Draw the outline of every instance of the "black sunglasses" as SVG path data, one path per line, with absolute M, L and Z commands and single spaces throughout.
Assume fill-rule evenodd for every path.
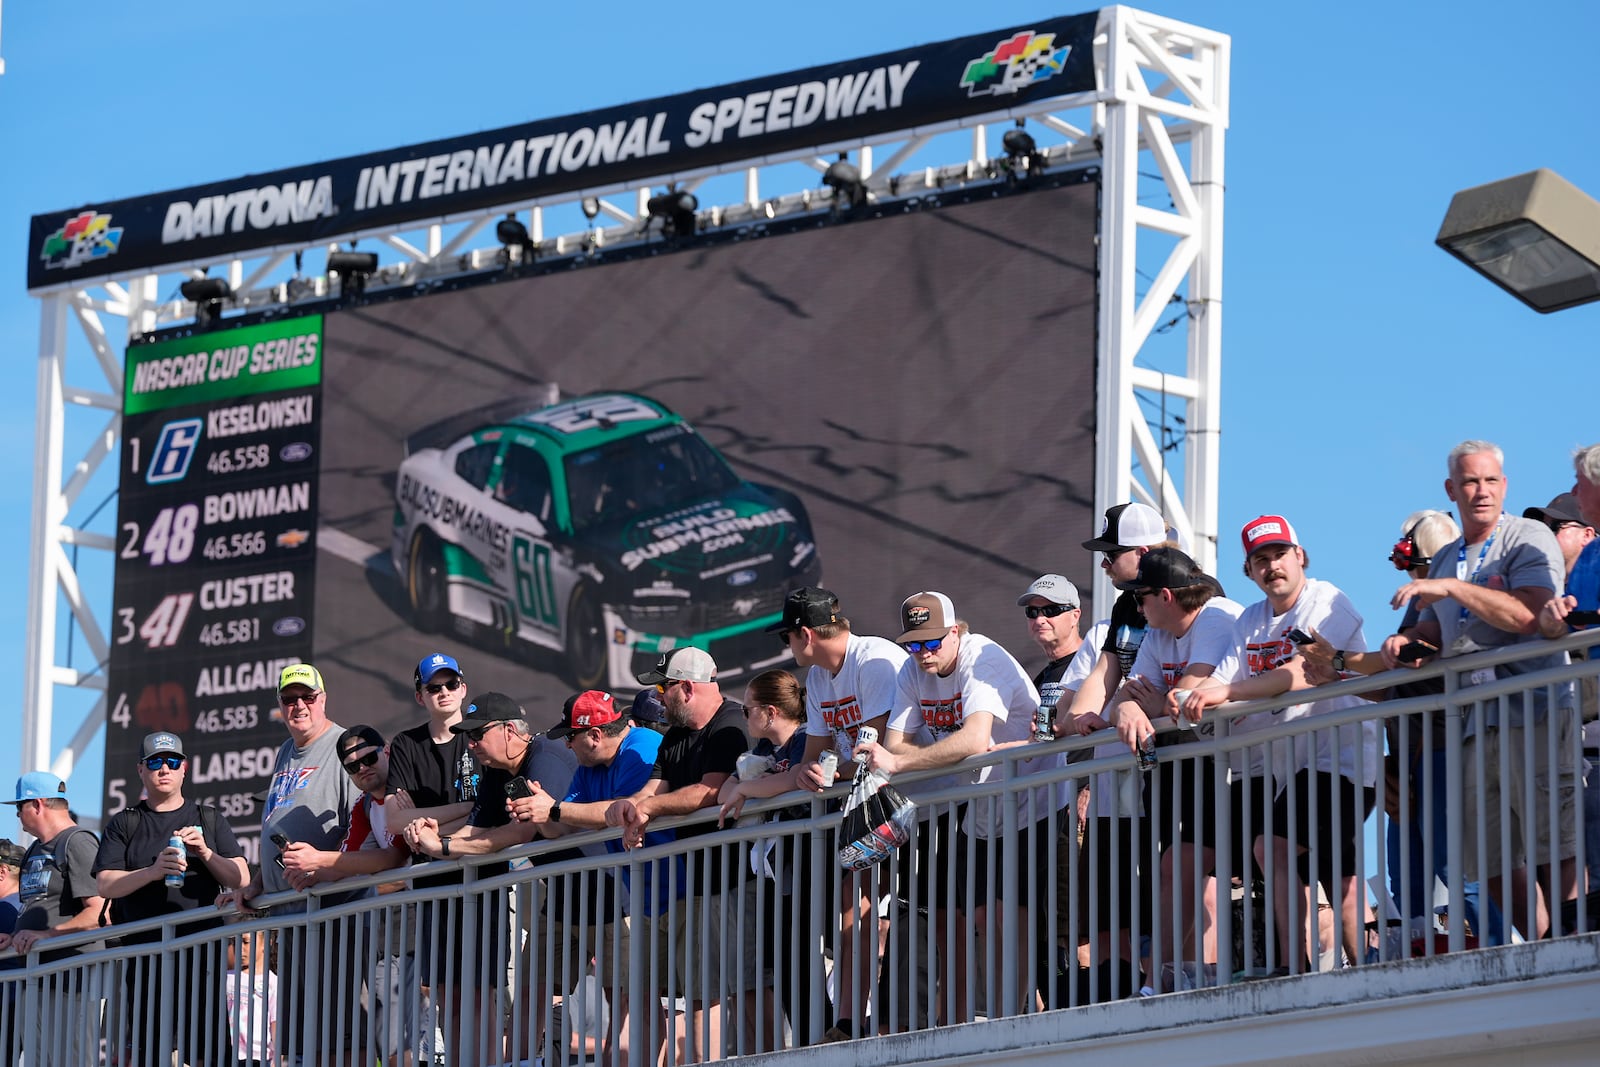
M 142 761 L 145 768 L 150 771 L 158 771 L 163 765 L 170 770 L 178 770 L 184 762 L 184 758 L 177 756 L 152 756 Z
M 436 695 L 445 690 L 453 692 L 459 689 L 464 683 L 458 678 L 449 680 L 444 683 L 426 683 L 423 687 L 428 693 Z
M 363 768 L 369 768 L 375 766 L 379 757 L 379 750 L 375 749 L 365 755 L 356 757 L 342 764 L 347 773 L 353 775 Z
M 1039 617 L 1053 618 L 1075 609 L 1057 604 L 1050 604 L 1043 606 L 1029 606 L 1024 609 L 1027 619 L 1033 620 Z

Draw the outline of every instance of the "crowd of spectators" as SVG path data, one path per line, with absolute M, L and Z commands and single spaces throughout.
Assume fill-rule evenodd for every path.
M 1020 937 L 991 1016 L 1153 992 L 1183 983 L 1155 966 L 1163 956 L 1196 982 L 1214 981 L 1216 921 L 1234 883 L 1267 885 L 1264 973 L 1293 974 L 1340 959 L 1352 967 L 1384 959 L 1360 858 L 1363 827 L 1380 802 L 1387 812 L 1391 907 L 1422 936 L 1434 880 L 1459 863 L 1474 935 L 1488 944 L 1570 930 L 1600 854 L 1600 803 L 1589 774 L 1588 873 L 1579 868 L 1576 809 L 1599 739 L 1592 677 L 1471 700 L 1470 690 L 1569 663 L 1549 642 L 1595 621 L 1600 604 L 1600 444 L 1577 452 L 1575 489 L 1518 516 L 1507 513 L 1504 457 L 1492 443 L 1467 440 L 1448 455 L 1445 491 L 1456 514 L 1423 511 L 1406 518 L 1390 560 L 1403 577 L 1391 604 L 1406 613 L 1396 632 L 1369 648 L 1361 614 L 1337 586 L 1309 574 L 1311 551 L 1284 515 L 1262 514 L 1239 528 L 1252 603 L 1237 602 L 1185 552 L 1159 513 L 1136 501 L 1108 509 L 1100 535 L 1085 541 L 1121 594 L 1084 636 L 1078 590 L 1060 574 L 1042 574 L 1015 601 L 1046 665 L 1032 676 L 999 642 L 968 629 L 947 594 L 928 589 L 905 598 L 893 638 L 856 634 L 834 593 L 814 586 L 789 592 L 773 631 L 801 671 L 765 670 L 731 698 L 709 653 L 689 646 L 663 653 L 630 707 L 602 690 L 572 694 L 558 723 L 534 723 L 510 695 L 470 692 L 460 662 L 440 651 L 416 664 L 415 697 L 427 720 L 386 740 L 373 726 L 335 723 L 322 673 L 305 662 L 283 668 L 278 697 L 286 732 L 265 798 L 260 864 L 251 869 L 226 817 L 183 796 L 188 763 L 182 737 L 158 731 L 142 741 L 139 802 L 111 816 L 100 839 L 74 822 L 62 780 L 44 771 L 23 775 L 13 802 L 30 848 L 0 842 L 0 970 L 93 950 L 99 942 L 53 951 L 38 944 L 60 935 L 184 912 L 176 937 L 216 928 L 270 894 L 274 942 L 248 926 L 226 943 L 135 956 L 105 1000 L 114 1062 L 357 1062 L 374 1047 L 385 1064 L 534 1062 L 555 1044 L 550 1003 L 592 978 L 613 1021 L 597 1051 L 608 1058 L 689 1062 L 877 1032 L 888 996 L 890 913 L 921 914 L 938 934 L 937 959 L 908 979 L 933 1013 L 910 1012 L 907 1026 L 962 1022 L 972 1013 L 970 946 L 995 937 L 1002 903 Z M 938 770 L 978 784 L 1003 777 L 988 755 L 1009 749 L 1023 786 L 921 808 L 916 835 L 879 873 L 819 869 L 803 834 L 719 847 L 716 834 L 766 797 L 798 798 L 757 818 L 804 821 L 841 764 L 892 776 Z M 0 1004 L 1 1047 L 37 1049 L 33 1063 L 88 1063 L 78 1041 L 91 993 L 70 973 L 54 981 L 50 1017 Z M 1368 702 L 1443 692 L 1444 680 L 1395 681 L 1402 669 L 1508 647 L 1519 656 L 1458 672 L 1461 795 L 1448 795 L 1444 715 L 1352 716 Z M 538 853 L 535 868 L 590 853 L 616 856 L 610 875 L 572 882 L 554 876 L 497 896 L 469 891 L 510 864 L 401 871 L 411 863 L 499 854 L 540 839 L 571 847 Z M 319 924 L 303 922 L 312 888 L 394 871 L 379 889 L 317 889 L 319 909 L 416 885 L 437 897 Z M 1132 751 L 1133 768 L 1069 778 L 1058 737 L 1097 735 L 1099 744 L 1072 759 Z M 615 962 L 637 958 L 641 941 L 650 1005 L 631 1004 Z M 1319 686 L 1380 674 L 1382 689 L 1321 697 Z M 1464 817 L 1460 856 L 1446 852 L 1443 812 L 1457 804 Z M 508 975 L 542 954 L 559 962 L 506 989 Z M 1274 698 L 1276 709 L 1217 718 L 1225 704 Z M 906 792 L 929 797 L 955 779 L 922 773 Z M 1236 739 L 1218 759 L 1185 752 L 1221 734 Z M 1172 917 L 1171 946 L 1151 944 L 1158 912 Z M 819 990 L 822 953 L 832 956 L 831 1010 Z M 655 846 L 703 837 L 707 846 L 687 857 Z M 1330 725 L 1285 736 L 1281 723 L 1326 717 Z M 807 937 L 816 893 L 830 929 Z M 637 1015 L 654 1048 L 628 1047 Z M 154 928 L 121 936 L 124 945 L 163 940 Z M 1078 893 L 1075 928 L 1054 901 Z M 661 826 L 710 808 L 721 818 Z M 506 1002 L 522 1025 L 498 1025 Z

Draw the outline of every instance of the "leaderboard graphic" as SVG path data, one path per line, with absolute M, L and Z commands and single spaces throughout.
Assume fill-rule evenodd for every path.
M 255 797 L 285 736 L 276 701 L 276 679 L 283 664 L 311 658 L 323 325 L 319 315 L 164 341 L 130 349 L 126 365 L 106 763 L 106 812 L 111 812 L 140 799 L 136 761 L 144 734 L 167 729 L 183 737 L 190 761 L 186 793 L 214 804 L 239 828 L 254 859 L 260 815 Z

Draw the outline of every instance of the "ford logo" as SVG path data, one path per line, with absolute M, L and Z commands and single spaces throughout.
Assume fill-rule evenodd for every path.
M 279 619 L 273 623 L 272 630 L 277 636 L 284 637 L 296 636 L 304 631 L 306 624 L 302 618 L 290 616 Z
M 752 569 L 743 569 L 730 574 L 727 579 L 727 583 L 731 586 L 738 587 L 748 585 L 756 581 L 759 575 Z
M 313 450 L 311 445 L 306 442 L 293 442 L 282 447 L 280 451 L 280 458 L 285 462 L 299 462 L 308 459 L 312 454 Z

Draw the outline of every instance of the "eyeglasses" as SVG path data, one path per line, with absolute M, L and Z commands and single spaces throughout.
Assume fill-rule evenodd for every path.
M 1065 613 L 1077 609 L 1057 604 L 1051 604 L 1043 606 L 1029 606 L 1024 608 L 1026 619 L 1033 620 L 1040 617 L 1053 618 Z
M 1553 533 L 1558 535 L 1564 530 L 1570 528 L 1582 529 L 1584 525 L 1583 523 L 1569 520 L 1565 521 L 1552 521 L 1547 524 Z
M 442 683 L 427 683 L 422 687 L 430 694 L 436 695 L 443 691 L 447 690 L 453 692 L 459 689 L 464 683 L 458 678 Z
M 153 756 L 143 760 L 143 766 L 148 770 L 154 772 L 165 766 L 168 770 L 177 771 L 182 765 L 185 758 L 178 756 Z
M 933 638 L 922 641 L 910 641 L 902 642 L 901 646 L 907 653 L 916 654 L 924 651 L 935 652 L 941 648 L 944 638 Z
M 303 694 L 293 694 L 279 693 L 279 702 L 285 708 L 291 708 L 298 704 L 302 704 L 308 708 L 319 700 L 322 694 L 318 692 L 310 692 Z
M 469 744 L 480 744 L 488 731 L 496 727 L 505 725 L 505 720 L 489 723 L 482 727 L 466 732 L 465 731 L 464 737 Z
M 375 766 L 379 758 L 380 753 L 377 748 L 365 755 L 352 758 L 342 764 L 345 770 L 352 776 L 358 773 L 361 769 Z

